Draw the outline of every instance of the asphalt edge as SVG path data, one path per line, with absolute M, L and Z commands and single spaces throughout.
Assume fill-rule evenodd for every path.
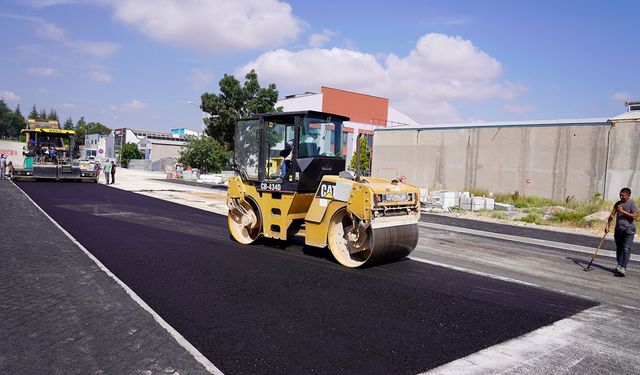
M 419 222 L 419 226 L 428 228 L 445 230 L 453 232 L 477 236 L 521 243 L 532 244 L 545 247 L 582 253 L 591 254 L 595 252 L 596 246 L 592 247 L 588 247 L 577 245 L 539 239 L 523 236 L 518 236 L 493 232 L 487 232 L 475 229 L 455 227 L 443 224 L 427 222 Z M 598 256 L 603 257 L 616 258 L 615 251 L 603 249 L 598 252 Z M 633 254 L 629 257 L 631 261 L 640 261 L 640 256 Z
M 135 302 L 152 316 L 154 320 L 174 338 L 178 344 L 194 357 L 195 360 L 205 367 L 205 369 L 213 374 L 220 375 L 224 374 L 176 330 L 161 317 L 132 290 L 105 266 L 94 256 L 78 241 L 49 215 L 12 180 L 11 183 L 47 218 L 80 249 L 104 272 L 118 284 L 132 299 Z

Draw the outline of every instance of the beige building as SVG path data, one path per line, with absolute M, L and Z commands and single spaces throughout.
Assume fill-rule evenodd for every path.
M 620 188 L 627 186 L 640 194 L 640 110 L 634 110 L 633 103 L 628 103 L 630 111 L 614 118 L 517 122 L 502 122 L 469 124 L 410 126 L 376 129 L 373 144 L 372 174 L 383 177 L 407 176 L 408 182 L 431 189 L 463 190 L 472 189 L 484 189 L 497 193 L 518 193 L 562 200 L 571 195 L 578 199 L 585 199 L 599 194 L 609 199 L 617 197 Z
M 129 163 L 129 168 L 159 171 L 166 169 L 167 166 L 174 164 L 179 157 L 181 149 L 188 142 L 183 133 L 143 130 L 138 130 L 126 128 L 114 129 L 114 136 L 115 152 L 117 156 L 122 146 L 127 143 L 134 143 L 143 154 L 144 160 L 135 160 Z

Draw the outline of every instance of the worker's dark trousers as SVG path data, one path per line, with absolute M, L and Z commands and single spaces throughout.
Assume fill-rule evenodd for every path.
M 615 230 L 614 237 L 616 245 L 616 256 L 618 265 L 626 269 L 628 262 L 630 258 L 633 241 L 635 233 L 633 230 L 630 232 L 626 230 Z
M 112 173 L 111 176 L 111 184 L 115 183 L 115 173 Z

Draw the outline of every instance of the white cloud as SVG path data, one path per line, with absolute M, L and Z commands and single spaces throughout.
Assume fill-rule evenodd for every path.
M 212 82 L 214 78 L 213 72 L 209 69 L 202 70 L 198 69 L 192 69 L 186 78 L 188 83 L 189 83 L 193 90 L 198 91 L 202 90 L 209 86 Z
M 281 45 L 296 38 L 303 28 L 303 23 L 292 15 L 292 10 L 289 4 L 276 0 L 237 0 L 233 1 L 217 0 L 113 0 L 109 2 L 115 9 L 115 17 L 122 22 L 129 24 L 143 33 L 155 39 L 181 46 L 187 46 L 206 51 L 225 51 L 271 47 Z
M 95 57 L 102 58 L 108 57 L 116 53 L 120 48 L 119 44 L 110 42 L 105 42 L 73 41 L 67 41 L 66 44 L 69 48 L 71 48 L 75 50 Z
M 68 109 L 75 109 L 76 107 L 76 105 L 72 103 L 66 102 L 62 104 L 62 107 Z
M 147 104 L 135 99 L 132 100 L 118 107 L 112 107 L 112 109 L 123 112 L 127 112 L 143 110 L 147 108 Z
M 110 74 L 103 72 L 97 71 L 93 71 L 88 73 L 88 75 L 90 79 L 94 81 L 107 83 L 112 81 L 112 77 Z
M 446 26 L 465 25 L 469 24 L 473 21 L 471 17 L 463 16 L 459 16 L 461 17 L 444 17 L 435 19 L 429 22 L 430 25 L 442 25 Z
M 275 82 L 280 90 L 305 91 L 316 91 L 319 86 L 331 86 L 390 98 L 393 106 L 422 122 L 458 121 L 460 117 L 451 102 L 457 100 L 488 100 L 497 98 L 511 101 L 527 89 L 522 84 L 499 81 L 503 69 L 498 61 L 473 45 L 470 41 L 441 34 L 430 33 L 423 36 L 407 56 L 401 57 L 391 54 L 380 62 L 374 55 L 342 48 L 322 49 L 307 49 L 295 52 L 282 49 L 266 52 L 253 61 L 238 69 L 235 76 L 241 76 L 254 67 L 262 82 Z
M 42 76 L 49 77 L 56 76 L 60 75 L 58 70 L 53 68 L 39 67 L 30 67 L 26 69 L 26 73 L 30 75 L 37 76 Z
M 33 26 L 35 31 L 37 35 L 43 38 L 58 41 L 63 41 L 65 38 L 65 30 L 51 23 L 46 22 L 40 19 L 33 18 Z
M 51 6 L 71 4 L 78 3 L 88 2 L 88 0 L 22 0 L 23 3 L 27 4 L 36 8 L 43 8 Z
M 35 91 L 39 94 L 42 95 L 48 95 L 50 93 L 49 89 L 43 88 L 39 88 Z
M 97 57 L 108 57 L 118 51 L 120 45 L 110 42 L 77 40 L 69 37 L 64 29 L 39 17 L 24 16 L 0 13 L 0 17 L 4 17 L 22 20 L 30 23 L 36 35 L 44 39 L 50 40 L 54 41 L 67 48 Z M 44 7 L 53 5 L 57 5 L 69 3 L 64 1 L 57 2 L 41 1 L 33 1 L 28 4 L 38 7 Z
M 504 110 L 511 113 L 518 114 L 526 114 L 531 113 L 536 111 L 536 109 L 534 106 L 525 104 L 519 105 L 521 104 L 508 104 L 504 106 Z
M 625 92 L 616 92 L 618 93 L 614 93 L 611 97 L 612 100 L 618 102 L 626 102 L 631 101 L 631 96 L 629 93 Z
M 9 91 L 0 91 L 0 99 L 2 99 L 6 101 L 20 101 L 21 99 L 21 97 L 13 92 Z
M 313 48 L 317 48 L 321 47 L 330 41 L 333 36 L 336 34 L 332 31 L 327 29 L 323 29 L 322 33 L 317 33 L 310 35 L 308 43 L 309 47 Z

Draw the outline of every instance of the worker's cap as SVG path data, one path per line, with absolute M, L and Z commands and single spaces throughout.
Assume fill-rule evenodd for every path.
M 319 131 L 317 129 L 313 128 L 312 128 L 309 130 L 309 134 L 312 135 L 319 135 Z

